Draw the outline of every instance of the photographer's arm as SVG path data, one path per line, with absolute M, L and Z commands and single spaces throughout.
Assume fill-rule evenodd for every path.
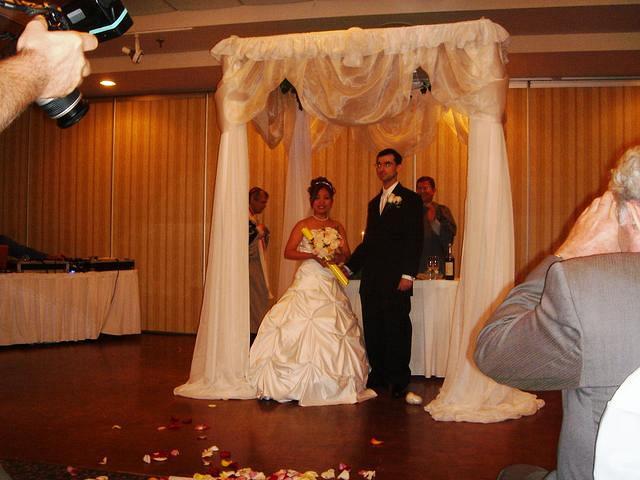
M 84 55 L 85 51 L 94 50 L 97 46 L 97 40 L 94 35 L 71 31 L 48 31 L 46 21 L 41 17 L 37 17 L 28 23 L 17 44 L 17 55 L 0 62 L 0 132 L 32 102 L 39 98 L 51 98 L 64 96 L 71 92 L 90 72 L 89 65 Z

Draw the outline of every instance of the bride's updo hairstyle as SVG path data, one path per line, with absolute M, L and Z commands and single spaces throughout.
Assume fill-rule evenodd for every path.
M 321 189 L 325 189 L 329 194 L 329 196 L 332 200 L 335 193 L 335 190 L 331 182 L 325 177 L 317 177 L 312 179 L 308 188 L 309 197 L 311 202 L 315 199 Z

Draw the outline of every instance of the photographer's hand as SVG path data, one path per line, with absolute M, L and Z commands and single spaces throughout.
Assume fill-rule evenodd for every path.
M 38 16 L 28 23 L 17 43 L 17 50 L 19 54 L 28 56 L 31 62 L 31 75 L 40 76 L 38 79 L 36 98 L 52 98 L 65 96 L 75 89 L 90 72 L 89 64 L 84 55 L 86 51 L 94 50 L 98 44 L 96 37 L 87 33 L 71 31 L 48 31 L 44 17 Z

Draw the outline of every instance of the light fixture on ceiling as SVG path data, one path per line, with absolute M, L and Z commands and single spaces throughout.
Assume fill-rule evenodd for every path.
M 134 49 L 127 47 L 122 47 L 122 52 L 130 57 L 133 64 L 138 64 L 142 61 L 143 51 L 140 46 L 139 34 L 137 32 L 134 36 Z
M 112 80 L 106 79 L 99 81 L 100 85 L 101 85 L 105 87 L 112 87 L 116 85 L 116 84 L 117 83 Z

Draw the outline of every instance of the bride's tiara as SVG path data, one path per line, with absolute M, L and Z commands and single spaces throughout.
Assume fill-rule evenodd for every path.
M 334 189 L 334 188 L 332 184 L 327 181 L 323 180 L 313 180 L 312 183 L 313 186 L 318 185 L 324 185 L 328 187 L 333 193 Z

